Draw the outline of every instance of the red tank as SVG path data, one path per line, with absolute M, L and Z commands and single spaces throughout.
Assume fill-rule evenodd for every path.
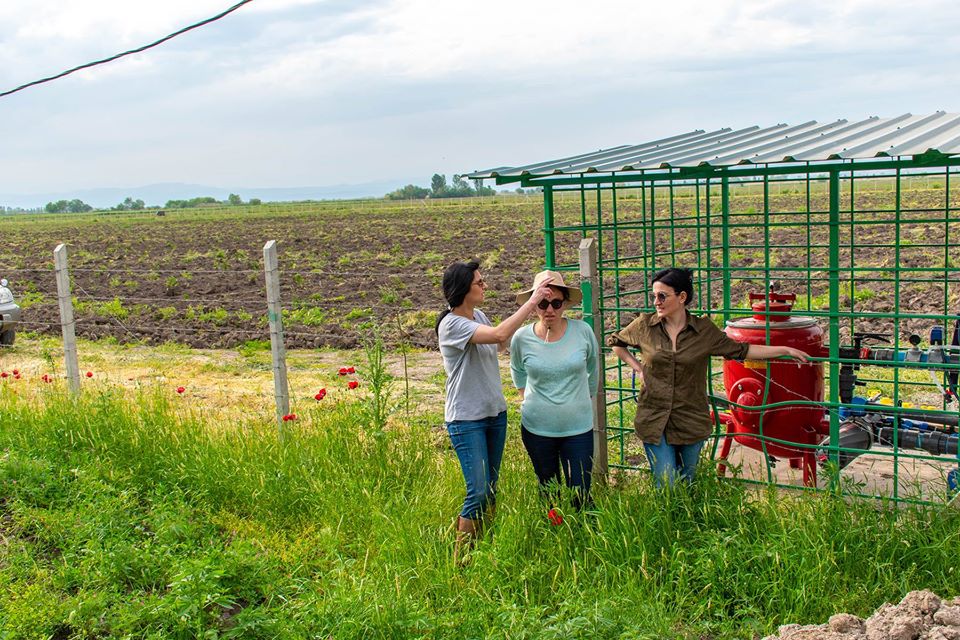
M 800 363 L 793 360 L 755 361 L 726 360 L 723 366 L 724 384 L 729 401 L 748 407 L 798 401 L 822 402 L 824 398 L 824 371 L 821 363 Z M 728 321 L 725 331 L 733 340 L 753 344 L 795 347 L 815 357 L 823 354 L 823 331 L 812 317 L 792 317 L 788 315 L 796 298 L 795 294 L 779 294 L 771 292 L 768 296 L 756 293 L 749 294 L 754 316 Z M 757 450 L 763 451 L 762 441 L 755 436 L 761 433 L 769 438 L 788 442 L 812 445 L 818 444 L 825 432 L 824 411 L 822 405 L 788 405 L 763 410 L 732 407 L 729 413 L 720 416 L 730 436 L 724 439 L 720 458 L 726 459 L 733 440 Z M 766 451 L 771 456 L 787 458 L 795 468 L 803 464 L 803 478 L 806 485 L 816 485 L 815 450 L 799 448 L 767 440 Z M 767 338 L 768 310 L 777 314 L 769 314 L 769 342 Z

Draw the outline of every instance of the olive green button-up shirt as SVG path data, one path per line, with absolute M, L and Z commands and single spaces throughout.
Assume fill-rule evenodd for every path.
M 643 365 L 644 386 L 639 393 L 635 425 L 636 434 L 646 443 L 658 444 L 663 434 L 670 445 L 692 444 L 707 437 L 712 431 L 707 396 L 707 371 L 711 355 L 740 360 L 745 358 L 750 345 L 732 340 L 708 318 L 694 316 L 686 312 L 686 326 L 677 337 L 676 351 L 657 313 L 641 314 L 625 328 L 607 337 L 608 346 L 633 347 L 639 351 L 636 355 Z

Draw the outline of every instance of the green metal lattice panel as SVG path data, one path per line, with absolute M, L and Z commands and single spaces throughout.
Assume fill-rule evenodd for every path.
M 897 501 L 938 501 L 946 495 L 944 476 L 958 464 L 956 453 L 938 456 L 912 446 L 918 433 L 904 416 L 924 405 L 928 424 L 946 423 L 928 432 L 942 435 L 955 448 L 960 403 L 943 397 L 959 364 L 900 361 L 881 362 L 850 351 L 858 334 L 889 334 L 891 355 L 909 352 L 908 336 L 921 335 L 920 353 L 930 353 L 928 336 L 933 325 L 944 326 L 950 339 L 960 310 L 960 212 L 960 160 L 936 154 L 879 161 L 839 161 L 785 166 L 703 167 L 649 173 L 545 177 L 526 181 L 544 188 L 546 264 L 561 270 L 577 270 L 577 245 L 584 236 L 597 239 L 599 308 L 593 319 L 607 334 L 628 323 L 636 312 L 649 311 L 649 280 L 656 270 L 670 266 L 691 267 L 696 275 L 696 313 L 708 313 L 721 327 L 726 320 L 751 314 L 747 293 L 768 291 L 773 284 L 798 296 L 794 313 L 814 317 L 823 328 L 827 350 L 822 358 L 826 379 L 826 396 L 822 404 L 830 423 L 829 437 L 821 449 L 833 463 L 824 467 L 820 488 L 838 489 L 850 495 L 890 498 Z M 612 468 L 643 468 L 642 449 L 631 434 L 635 391 L 629 370 L 607 355 L 608 434 Z M 882 411 L 890 432 L 886 442 L 867 451 L 840 446 L 841 414 L 859 408 L 841 398 L 841 369 L 857 367 L 858 393 L 886 397 L 893 406 Z M 743 480 L 797 487 L 784 462 L 773 465 L 762 455 L 759 471 L 744 472 Z M 711 365 L 711 400 L 718 411 L 726 410 L 719 360 Z M 853 464 L 839 470 L 840 457 L 857 456 Z M 716 422 L 713 457 L 723 433 Z

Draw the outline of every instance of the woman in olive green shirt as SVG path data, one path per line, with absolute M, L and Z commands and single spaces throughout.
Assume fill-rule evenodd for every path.
M 642 383 L 635 420 L 635 431 L 642 441 L 657 486 L 672 485 L 678 475 L 688 482 L 692 481 L 703 444 L 712 431 L 707 400 L 706 379 L 710 356 L 722 356 L 728 359 L 762 360 L 786 356 L 806 362 L 807 354 L 792 347 L 760 345 L 736 342 L 719 329 L 709 318 L 694 316 L 686 309 L 693 299 L 692 270 L 671 268 L 657 272 L 652 279 L 652 302 L 656 312 L 640 315 L 624 329 L 609 336 L 607 343 L 618 357 L 633 369 Z M 640 358 L 635 357 L 626 347 L 638 349 Z

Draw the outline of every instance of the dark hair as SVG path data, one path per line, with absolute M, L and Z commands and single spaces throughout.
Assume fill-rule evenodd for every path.
M 434 331 L 438 333 L 440 323 L 451 310 L 461 305 L 473 284 L 474 274 L 479 268 L 479 263 L 475 261 L 467 262 L 454 262 L 444 272 L 442 280 L 442 292 L 449 308 L 439 312 Z
M 684 305 L 690 305 L 694 299 L 693 286 L 693 270 L 686 268 L 678 268 L 674 267 L 661 270 L 655 273 L 652 278 L 651 284 L 660 282 L 674 289 L 677 295 L 684 291 L 687 295 Z
M 565 287 L 561 287 L 552 285 L 547 285 L 552 288 L 557 289 L 562 295 L 564 301 L 570 301 L 570 292 L 569 288 Z

